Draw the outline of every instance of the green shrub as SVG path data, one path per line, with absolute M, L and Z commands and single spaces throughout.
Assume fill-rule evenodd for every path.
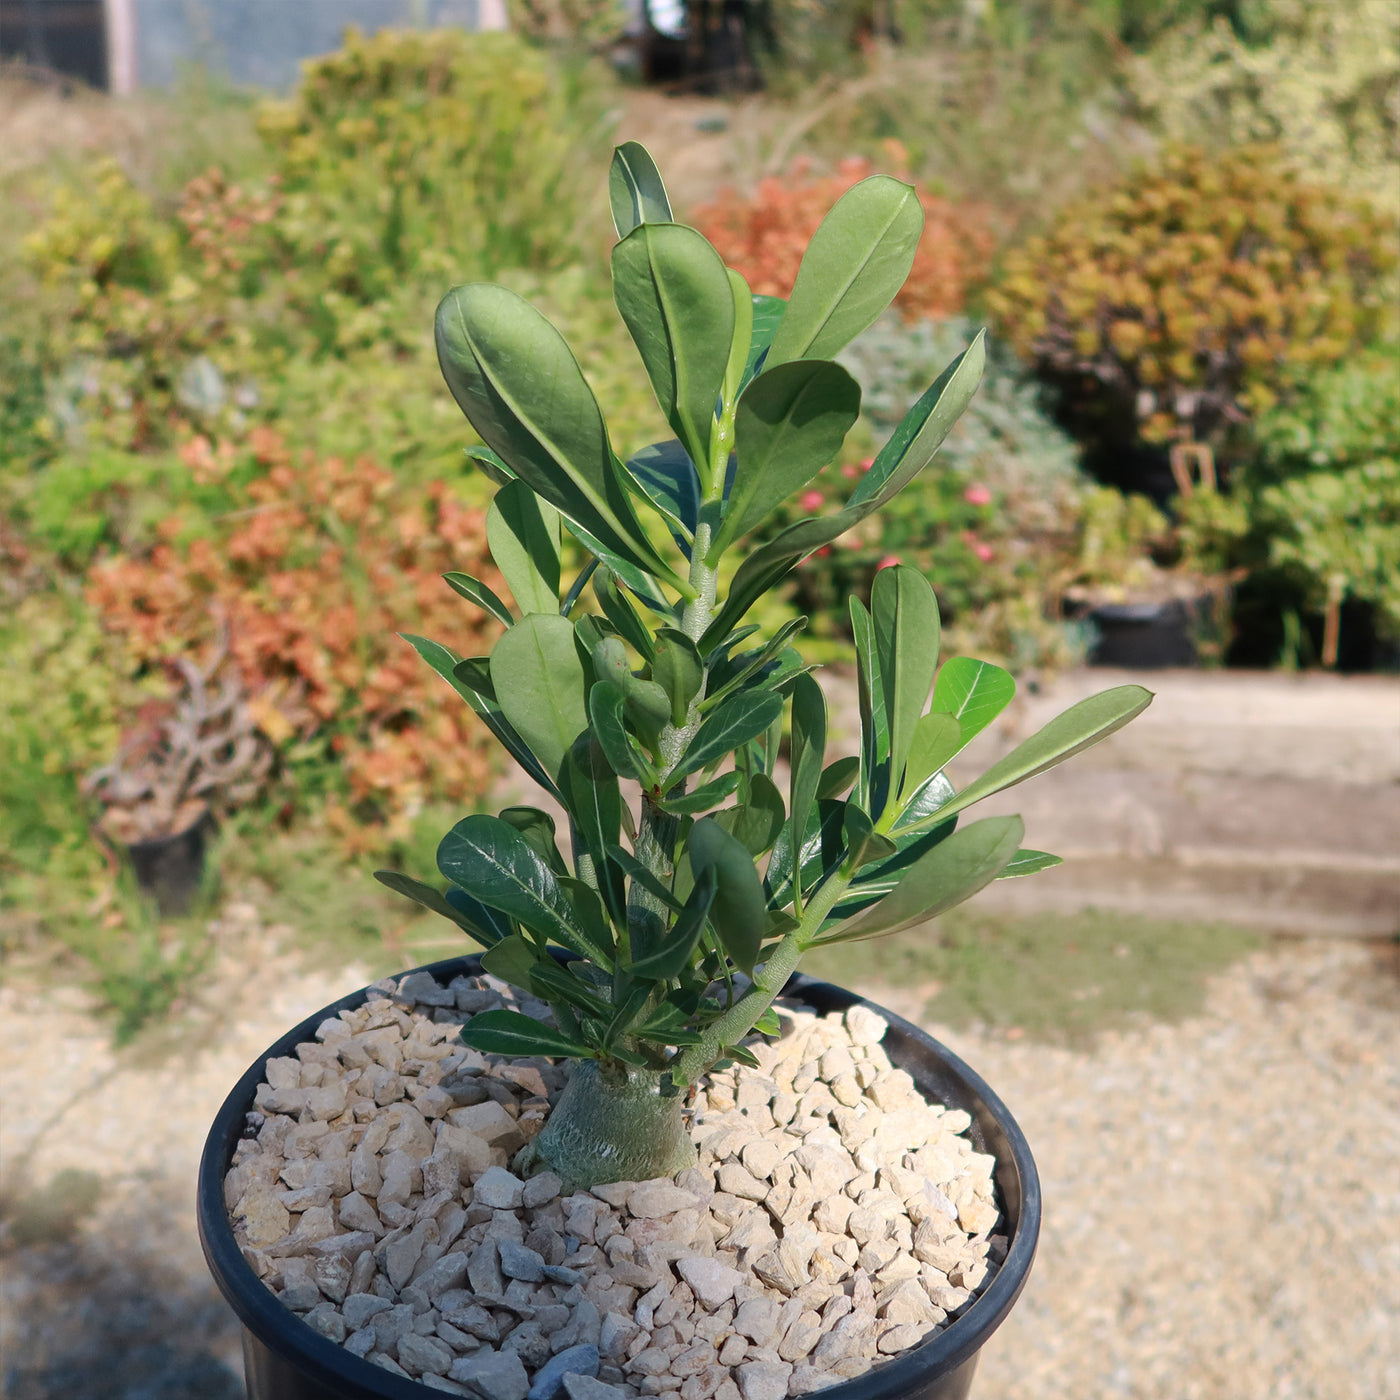
M 382 32 L 368 39 L 352 27 L 341 50 L 306 64 L 301 84 L 290 101 L 268 104 L 259 115 L 259 128 L 273 155 L 284 203 L 275 227 L 285 261 L 327 304 L 331 317 L 354 324 L 348 308 L 382 302 L 405 277 L 432 283 L 493 276 L 503 268 L 560 266 L 579 250 L 585 203 L 577 177 L 605 130 L 601 111 L 590 109 L 584 87 L 514 35 L 453 30 Z
M 1259 11 L 1257 30 L 1244 36 L 1222 18 L 1172 29 L 1145 55 L 1129 63 L 1129 83 L 1146 116 L 1171 140 L 1225 145 L 1274 141 L 1312 178 L 1369 196 L 1395 216 L 1400 213 L 1400 186 L 1395 173 L 1396 142 L 1400 135 L 1400 29 L 1392 6 L 1360 0 L 1273 0 Z
M 1336 363 L 1374 338 L 1387 319 L 1396 256 L 1394 232 L 1372 208 L 1340 192 L 1306 183 L 1268 148 L 1245 148 L 1212 157 L 1191 148 L 1173 148 L 1121 184 L 1063 212 L 1051 230 L 1008 255 L 988 303 L 1018 351 L 1064 391 L 1072 408 L 1093 420 L 1127 422 L 1153 443 L 1183 436 L 1203 439 L 1270 406 L 1308 374 Z

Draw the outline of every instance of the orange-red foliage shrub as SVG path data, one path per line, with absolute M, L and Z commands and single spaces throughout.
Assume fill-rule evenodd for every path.
M 833 175 L 813 178 L 808 161 L 798 160 L 786 176 L 763 179 L 750 199 L 728 189 L 714 202 L 694 210 L 694 224 L 712 242 L 726 262 L 745 277 L 754 293 L 786 297 L 790 294 L 806 244 L 828 210 L 847 189 L 875 172 L 872 162 L 860 157 L 842 161 Z M 919 198 L 925 213 L 925 227 L 910 275 L 894 303 L 908 317 L 942 317 L 962 311 L 970 288 L 981 282 L 987 273 L 994 240 L 985 212 L 920 192 Z
M 344 774 L 350 798 L 362 812 L 388 818 L 412 812 L 426 798 L 472 799 L 492 778 L 492 752 L 485 728 L 397 634 L 405 631 L 438 639 L 465 656 L 487 652 L 494 626 L 450 590 L 440 575 L 460 569 L 502 587 L 486 553 L 484 511 L 461 504 L 443 481 L 409 491 L 371 461 L 293 459 L 274 433 L 259 429 L 252 436 L 257 471 L 234 495 L 246 497 L 246 507 L 230 512 L 220 533 L 181 542 L 179 520 L 167 521 L 161 542 L 144 558 L 121 556 L 91 568 L 86 593 L 108 629 L 124 636 L 141 662 L 207 648 L 223 624 L 265 733 L 284 751 L 304 753 L 307 740 L 328 746 Z M 197 438 L 185 452 L 192 470 L 228 470 L 233 460 Z

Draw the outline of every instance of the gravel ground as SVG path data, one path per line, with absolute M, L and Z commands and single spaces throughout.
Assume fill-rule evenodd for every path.
M 1213 980 L 1205 1014 L 1178 1026 L 1155 1025 L 1108 1037 L 1090 1054 L 932 1026 L 995 1085 L 1026 1130 L 1041 1166 L 1047 1206 L 1041 1253 L 1023 1301 L 984 1354 L 976 1400 L 1040 1400 L 1054 1396 L 1189 1400 L 1376 1400 L 1400 1393 L 1400 971 L 1394 950 L 1354 942 L 1278 943 Z M 257 929 L 252 910 L 233 908 L 217 935 L 229 952 L 183 1024 L 116 1054 L 76 991 L 36 999 L 17 983 L 0 989 L 0 1160 L 4 1394 L 16 1400 L 231 1400 L 239 1395 L 237 1332 L 205 1276 L 192 1221 L 195 1167 L 206 1125 L 239 1072 L 285 1027 L 366 979 L 357 969 L 312 974 L 277 952 L 277 932 Z M 907 1015 L 897 992 L 862 988 Z

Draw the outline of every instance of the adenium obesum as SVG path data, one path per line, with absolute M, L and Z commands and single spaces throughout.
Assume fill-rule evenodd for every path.
M 498 488 L 486 533 L 509 600 L 483 577 L 456 577 L 453 588 L 505 628 L 486 655 L 415 635 L 411 644 L 548 796 L 552 810 L 524 805 L 464 816 L 440 842 L 436 864 L 448 887 L 385 870 L 380 880 L 452 921 L 484 948 L 483 966 L 550 1005 L 552 1022 L 501 1009 L 473 1016 L 461 1038 L 484 1053 L 569 1057 L 577 1061 L 564 1093 L 516 1169 L 551 1168 L 571 1187 L 672 1174 L 695 1159 L 681 1114 L 685 1088 L 716 1063 L 755 1061 L 744 1039 L 778 1025 L 771 1004 L 809 948 L 912 930 L 1000 877 L 1034 873 L 1058 858 L 1022 847 L 1019 817 L 960 818 L 974 802 L 1041 772 L 1122 727 L 1151 701 L 1145 689 L 1125 685 L 1082 701 L 958 790 L 945 768 L 1010 703 L 1016 684 L 1000 667 L 959 656 L 938 667 L 939 613 L 932 584 L 916 569 L 893 562 L 850 607 L 860 691 L 860 755 L 828 753 L 825 694 L 793 644 L 805 618 L 766 635 L 746 617 L 804 559 L 872 516 L 929 465 L 980 381 L 985 354 L 980 334 L 919 399 L 837 509 L 801 517 L 765 536 L 756 533 L 838 456 L 860 412 L 861 388 L 833 357 L 887 308 L 915 264 L 925 217 L 914 190 L 891 176 L 870 176 L 844 192 L 810 239 L 787 301 L 756 293 L 697 230 L 676 222 L 659 171 L 639 144 L 617 149 L 608 186 L 619 240 L 611 256 L 615 298 L 674 439 L 639 448 L 612 443 L 601 409 L 565 341 L 540 313 L 508 288 L 478 283 L 450 290 L 437 311 L 438 359 L 450 390 L 486 447 L 468 450 Z M 562 545 L 566 530 L 589 555 L 576 574 Z

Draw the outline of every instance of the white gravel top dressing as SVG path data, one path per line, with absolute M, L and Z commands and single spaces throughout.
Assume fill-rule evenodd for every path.
M 313 1329 L 372 1363 L 446 1393 L 496 1400 L 619 1400 L 638 1395 L 677 1395 L 682 1400 L 782 1400 L 840 1383 L 917 1344 L 959 1312 L 988 1282 L 1006 1251 L 992 1184 L 994 1158 L 973 1150 L 967 1113 L 927 1103 L 881 1047 L 887 1022 L 866 1007 L 822 1018 L 798 1008 L 782 1008 L 783 1036 L 751 1047 L 760 1065 L 714 1073 L 693 1095 L 690 1128 L 700 1163 L 670 1179 L 609 1184 L 566 1196 L 552 1173 L 521 1180 L 508 1169 L 514 1154 L 540 1130 L 567 1071 L 545 1060 L 501 1060 L 461 1046 L 455 1031 L 471 1014 L 512 1002 L 510 989 L 490 978 L 458 978 L 447 988 L 420 974 L 380 984 L 364 1006 L 324 1022 L 294 1056 L 270 1059 L 252 1120 L 225 1181 L 225 1197 L 244 1256 L 267 1285 Z

